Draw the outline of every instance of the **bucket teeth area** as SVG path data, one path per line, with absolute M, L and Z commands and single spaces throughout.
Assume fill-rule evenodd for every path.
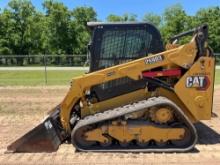
M 54 152 L 58 150 L 60 143 L 61 145 L 61 140 L 53 123 L 53 118 L 52 120 L 49 116 L 46 120 L 33 129 L 11 144 L 7 147 L 8 152 Z

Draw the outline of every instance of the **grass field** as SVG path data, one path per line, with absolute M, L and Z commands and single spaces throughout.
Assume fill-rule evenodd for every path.
M 215 78 L 215 84 L 220 84 L 220 69 L 216 69 Z
M 29 86 L 44 85 L 45 83 L 45 76 L 44 71 L 39 70 L 37 71 L 0 71 L 0 86 L 9 86 L 16 85 Z M 86 71 L 76 70 L 69 70 L 57 71 L 49 70 L 51 71 L 47 71 L 47 85 L 68 85 L 73 77 L 75 77 L 83 74 Z
M 44 71 L 39 70 L 37 71 L 0 71 L 0 86 L 15 86 L 17 85 L 28 86 L 45 85 L 45 76 Z M 68 85 L 73 77 L 75 77 L 83 74 L 86 71 L 76 70 L 67 70 L 57 71 L 49 70 L 47 73 L 47 85 Z M 220 84 L 220 69 L 218 69 L 216 70 L 215 79 L 215 84 Z

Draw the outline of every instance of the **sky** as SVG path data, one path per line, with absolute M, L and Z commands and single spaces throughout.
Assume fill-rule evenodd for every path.
M 62 2 L 70 9 L 72 9 L 79 6 L 90 6 L 94 8 L 97 13 L 98 17 L 99 20 L 103 20 L 104 21 L 109 14 L 123 15 L 125 13 L 133 13 L 137 15 L 138 19 L 142 19 L 145 13 L 150 13 L 150 12 L 161 15 L 164 11 L 165 8 L 178 3 L 181 4 L 188 15 L 193 15 L 201 8 L 205 8 L 213 6 L 220 6 L 220 0 L 55 0 L 58 1 Z M 37 9 L 42 11 L 42 5 L 41 5 L 44 0 L 32 0 L 32 2 Z M 2 8 L 6 7 L 9 0 L 0 0 L 0 8 Z

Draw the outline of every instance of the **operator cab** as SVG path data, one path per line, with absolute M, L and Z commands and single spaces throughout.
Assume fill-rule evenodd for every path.
M 92 38 L 88 47 L 90 54 L 90 67 L 89 72 L 93 72 L 102 69 L 130 61 L 152 54 L 158 53 L 164 51 L 164 49 L 160 33 L 155 26 L 151 24 L 143 22 L 139 23 L 112 23 L 92 22 L 87 23 L 88 27 L 92 30 Z M 127 77 L 122 78 L 98 85 L 93 87 L 92 90 L 100 101 L 105 100 L 111 98 L 140 89 L 145 87 L 145 83 L 142 81 L 136 81 L 132 80 Z

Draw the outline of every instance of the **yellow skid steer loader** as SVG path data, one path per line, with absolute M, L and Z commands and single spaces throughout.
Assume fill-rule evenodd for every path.
M 183 152 L 191 150 L 196 144 L 198 136 L 194 124 L 201 120 L 210 120 L 212 109 L 215 66 L 215 60 L 211 48 L 207 45 L 208 31 L 208 25 L 202 25 L 192 30 L 177 35 L 171 38 L 169 44 L 164 48 L 159 31 L 152 25 L 148 23 L 88 23 L 93 33 L 91 41 L 88 47 L 90 54 L 90 68 L 89 72 L 79 77 L 73 78 L 69 91 L 61 103 L 51 110 L 48 117 L 39 125 L 25 135 L 8 146 L 8 151 L 15 152 L 52 152 L 57 150 L 60 144 L 67 142 L 72 143 L 75 148 L 80 151 L 135 152 Z M 178 46 L 177 41 L 183 37 L 190 35 L 192 36 L 191 42 Z

